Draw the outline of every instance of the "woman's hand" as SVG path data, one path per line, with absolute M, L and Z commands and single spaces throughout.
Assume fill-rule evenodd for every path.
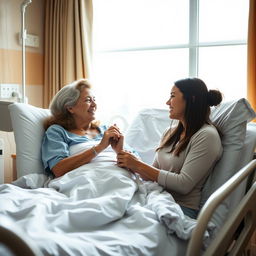
M 106 131 L 105 131 L 102 139 L 99 145 L 101 146 L 102 150 L 108 147 L 113 141 L 118 142 L 120 137 L 121 137 L 121 134 L 118 127 L 115 125 L 110 126 Z
M 111 145 L 113 149 L 117 154 L 123 150 L 124 137 L 120 132 L 120 136 L 116 141 L 115 139 L 111 139 Z
M 132 171 L 137 169 L 138 163 L 141 162 L 137 159 L 135 155 L 127 151 L 125 151 L 121 150 L 117 155 L 117 165 L 120 167 L 127 168 L 131 170 Z
M 123 150 L 117 154 L 117 165 L 120 167 L 126 168 L 130 171 L 134 173 L 138 173 L 142 179 L 147 180 L 156 181 L 158 180 L 159 170 L 156 168 L 145 163 L 140 160 L 133 154 L 129 152 Z

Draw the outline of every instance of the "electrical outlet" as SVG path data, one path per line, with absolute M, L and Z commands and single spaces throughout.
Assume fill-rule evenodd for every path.
M 19 84 L 0 84 L 0 98 L 11 98 L 13 97 L 13 93 L 15 93 L 17 96 L 19 93 Z
M 39 36 L 31 34 L 26 34 L 25 37 L 25 44 L 26 46 L 38 48 L 39 46 Z M 19 40 L 19 44 L 22 45 L 22 39 L 20 33 L 18 33 Z

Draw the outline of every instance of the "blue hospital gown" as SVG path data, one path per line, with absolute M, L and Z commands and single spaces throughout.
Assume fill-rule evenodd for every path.
M 45 133 L 43 139 L 41 149 L 42 160 L 45 172 L 48 174 L 52 174 L 52 168 L 60 161 L 65 158 L 71 156 L 69 148 L 73 145 L 81 143 L 91 142 L 92 141 L 100 143 L 100 142 L 103 137 L 104 133 L 108 128 L 106 125 L 99 126 L 100 133 L 93 138 L 88 138 L 87 136 L 83 136 L 77 135 L 66 130 L 60 125 L 54 124 L 49 127 Z M 125 149 L 130 151 L 134 153 L 134 154 L 138 156 L 136 152 L 127 145 L 125 145 Z

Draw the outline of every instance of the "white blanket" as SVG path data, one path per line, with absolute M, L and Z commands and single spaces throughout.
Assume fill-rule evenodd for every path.
M 8 216 L 24 231 L 25 235 L 33 239 L 45 255 L 125 255 L 184 255 L 184 243 L 180 240 L 188 240 L 197 221 L 185 216 L 170 194 L 163 190 L 157 183 L 149 182 L 143 182 L 126 170 L 118 167 L 113 161 L 94 162 L 84 165 L 58 178 L 51 180 L 43 174 L 31 174 L 20 178 L 14 184 L 4 184 L 0 186 L 0 216 Z M 177 243 L 182 244 L 183 249 L 178 254 Z M 205 232 L 205 239 L 209 238 L 209 233 Z

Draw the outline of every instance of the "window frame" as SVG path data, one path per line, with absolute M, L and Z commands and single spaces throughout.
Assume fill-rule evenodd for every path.
M 188 67 L 189 72 L 188 77 L 198 77 L 199 69 L 198 70 L 199 62 L 199 49 L 203 47 L 229 46 L 243 45 L 247 45 L 247 40 L 233 40 L 217 41 L 203 42 L 199 42 L 199 4 L 200 0 L 189 0 L 189 40 L 188 44 L 174 44 L 157 46 L 147 47 L 133 47 L 127 48 L 111 49 L 98 51 L 98 53 L 107 53 L 122 52 L 145 51 L 159 50 L 172 49 L 176 49 L 185 48 L 189 50 L 189 69 Z

